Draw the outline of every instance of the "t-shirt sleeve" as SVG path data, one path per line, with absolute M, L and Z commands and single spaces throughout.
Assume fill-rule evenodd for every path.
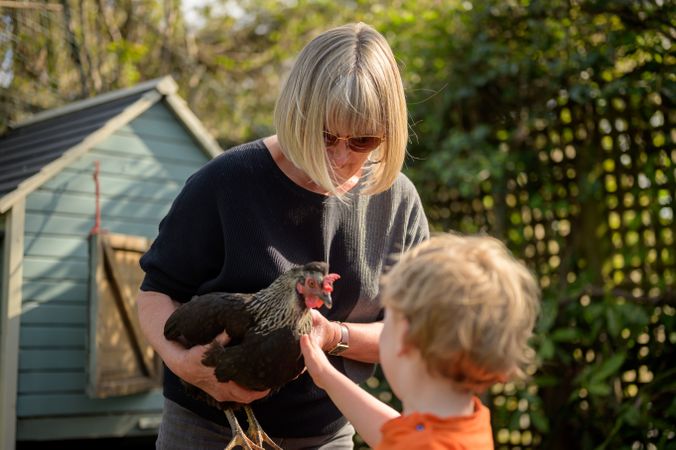
M 206 166 L 189 178 L 182 190 L 175 199 L 169 211 L 160 223 L 158 235 L 149 249 L 140 260 L 140 265 L 146 274 L 140 290 L 160 292 L 169 295 L 172 299 L 183 302 L 187 301 L 198 291 L 200 286 L 217 276 L 223 268 L 224 248 L 221 213 L 218 190 L 213 189 L 213 181 Z

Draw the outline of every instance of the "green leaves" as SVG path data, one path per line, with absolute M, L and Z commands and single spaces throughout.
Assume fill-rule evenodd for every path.
M 583 335 L 582 331 L 576 328 L 561 328 L 553 331 L 550 336 L 550 339 L 555 342 L 572 343 L 579 342 Z
M 590 384 L 595 384 L 605 380 L 612 375 L 616 375 L 620 368 L 626 360 L 626 355 L 623 353 L 611 355 L 608 359 L 601 362 L 595 369 L 591 371 L 589 378 L 590 380 Z
M 561 0 L 459 1 L 415 0 L 334 2 L 330 0 L 240 0 L 223 9 L 221 0 L 203 9 L 202 23 L 189 31 L 177 3 L 121 0 L 105 12 L 94 2 L 72 3 L 75 42 L 93 61 L 83 66 L 85 76 L 98 67 L 102 92 L 171 73 L 191 107 L 225 146 L 272 134 L 272 112 L 280 84 L 299 49 L 320 31 L 357 19 L 372 24 L 389 40 L 400 67 L 408 100 L 411 137 L 406 172 L 418 188 L 433 229 L 488 233 L 505 238 L 514 254 L 528 263 L 542 287 L 543 298 L 533 343 L 540 364 L 529 383 L 514 385 L 501 404 L 491 403 L 494 431 L 533 433 L 532 448 L 625 448 L 637 442 L 646 447 L 667 448 L 675 442 L 669 432 L 676 417 L 674 370 L 676 331 L 673 295 L 676 276 L 674 217 L 673 91 L 673 7 L 669 1 Z M 10 27 L 13 38 L 0 51 L 14 50 L 12 86 L 1 91 L 0 120 L 15 119 L 32 110 L 69 101 L 79 92 L 80 69 L 72 63 L 59 20 L 44 28 L 29 10 L 17 10 Z M 373 388 L 377 396 L 389 392 L 385 382 Z
M 552 359 L 555 355 L 555 347 L 554 343 L 552 339 L 546 336 L 539 336 L 539 346 L 537 354 L 540 359 L 544 361 Z

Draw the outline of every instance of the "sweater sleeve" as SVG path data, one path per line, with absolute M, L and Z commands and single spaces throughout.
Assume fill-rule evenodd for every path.
M 410 212 L 408 218 L 408 225 L 406 231 L 405 252 L 420 243 L 429 238 L 430 234 L 429 226 L 420 197 L 417 191 L 413 187 Z
M 146 274 L 140 290 L 161 292 L 168 295 L 174 300 L 184 302 L 190 299 L 199 290 L 200 286 L 217 276 L 223 268 L 224 248 L 220 204 L 217 190 L 213 189 L 210 177 L 209 164 L 190 177 L 173 203 L 169 211 L 160 223 L 157 237 L 146 254 L 140 259 L 140 265 Z
M 413 184 L 406 177 L 403 187 L 403 195 L 406 214 L 404 219 L 405 223 L 403 230 L 403 234 L 402 245 L 397 248 L 398 252 L 393 253 L 387 257 L 387 260 L 383 267 L 383 274 L 387 273 L 398 260 L 402 253 L 407 251 L 429 238 L 430 234 L 428 221 L 419 195 Z M 378 322 L 384 320 L 384 310 L 382 307 L 377 317 Z

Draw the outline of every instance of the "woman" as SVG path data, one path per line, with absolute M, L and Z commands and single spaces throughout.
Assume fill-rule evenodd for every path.
M 165 409 L 156 447 L 163 449 L 222 449 L 230 436 L 225 415 L 185 395 L 179 377 L 211 394 L 215 399 L 251 403 L 260 425 L 284 448 L 352 448 L 353 430 L 323 391 L 305 373 L 276 393 L 248 391 L 234 383 L 218 383 L 211 369 L 200 364 L 204 347 L 184 348 L 163 338 L 163 325 L 178 303 L 188 301 L 194 295 L 213 291 L 255 292 L 269 285 L 278 275 L 292 267 L 314 260 L 327 260 L 331 271 L 342 275 L 333 292 L 333 309 L 314 315 L 314 331 L 322 348 L 332 354 L 332 363 L 358 383 L 368 377 L 377 359 L 382 310 L 377 298 L 379 277 L 388 264 L 388 260 L 428 237 L 428 224 L 414 186 L 401 172 L 407 139 L 407 113 L 401 78 L 389 45 L 377 31 L 361 22 L 332 29 L 315 38 L 301 52 L 277 100 L 274 119 L 277 135 L 232 148 L 203 167 L 188 180 L 160 225 L 159 235 L 140 263 L 146 274 L 137 300 L 142 329 L 167 366 L 164 383 Z

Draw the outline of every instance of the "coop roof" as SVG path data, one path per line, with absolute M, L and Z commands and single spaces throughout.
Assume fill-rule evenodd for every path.
M 158 102 L 163 100 L 193 136 L 207 154 L 215 157 L 222 150 L 176 93 L 177 87 L 173 79 L 169 76 L 145 82 L 133 87 L 104 94 L 40 113 L 23 122 L 12 125 L 8 131 L 0 137 L 0 214 L 5 212 L 18 200 L 24 197 L 98 143 Z

